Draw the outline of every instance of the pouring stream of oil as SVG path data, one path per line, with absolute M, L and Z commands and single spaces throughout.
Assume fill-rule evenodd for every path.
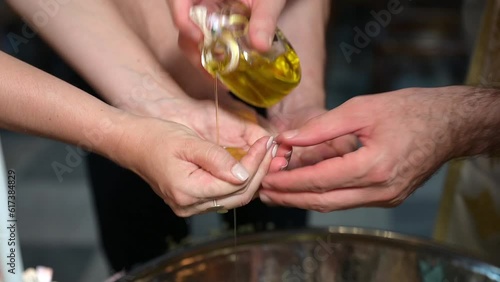
M 218 76 L 217 73 L 214 79 L 214 86 L 215 104 L 215 110 L 216 128 L 216 143 L 219 147 L 220 145 L 220 136 L 219 117 L 219 113 L 218 115 L 219 110 L 218 91 L 218 84 L 217 79 L 218 81 Z
M 218 74 L 216 73 L 214 80 L 214 84 L 215 104 L 215 108 L 216 130 L 216 143 L 219 147 L 220 145 L 220 136 L 219 115 L 219 111 L 218 88 Z M 234 281 L 237 281 L 238 274 L 237 267 L 237 255 L 236 251 L 237 239 L 237 223 L 236 208 L 234 208 L 233 211 L 233 232 L 235 256 L 234 259 L 234 273 L 235 273 L 234 277 Z M 238 153 L 237 151 L 235 152 L 232 151 L 233 148 L 227 148 L 229 153 L 233 155 Z

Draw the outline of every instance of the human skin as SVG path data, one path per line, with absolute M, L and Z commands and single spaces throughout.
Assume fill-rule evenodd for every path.
M 280 132 L 300 126 L 310 118 L 326 112 L 324 81 L 324 71 L 326 58 L 325 41 L 326 25 L 328 21 L 330 12 L 330 1 L 301 1 L 297 0 L 279 1 L 269 1 L 247 0 L 242 2 L 249 6 L 252 12 L 249 25 L 249 38 L 254 48 L 262 52 L 269 48 L 268 39 L 273 36 L 278 25 L 292 44 L 301 61 L 302 79 L 298 87 L 279 103 L 267 110 L 269 123 L 275 132 Z M 179 43 L 192 63 L 200 68 L 200 54 L 198 46 L 202 39 L 201 31 L 189 18 L 189 9 L 194 5 L 210 2 L 221 2 L 217 0 L 194 1 L 176 0 L 169 0 L 174 23 L 180 30 Z M 329 157 L 340 155 L 355 149 L 356 143 L 354 136 L 345 136 L 313 147 L 295 149 L 291 158 L 287 158 L 287 163 L 280 169 L 291 168 L 302 165 L 312 164 Z M 291 156 L 292 148 L 281 144 L 278 155 Z
M 8 1 L 11 6 L 30 23 L 45 40 L 91 85 L 106 102 L 119 108 L 138 115 L 158 118 L 179 123 L 190 128 L 203 138 L 226 147 L 237 147 L 247 150 L 257 139 L 273 134 L 268 123 L 261 119 L 253 109 L 229 97 L 227 93 L 219 91 L 220 104 L 218 126 L 215 119 L 215 106 L 213 100 L 213 82 L 198 69 L 191 65 L 177 45 L 178 33 L 169 17 L 168 7 L 165 1 L 125 1 L 75 0 L 58 6 L 57 11 L 45 25 L 39 26 L 34 20 L 36 14 L 43 10 L 42 2 L 35 0 L 26 1 Z M 288 161 L 282 156 L 274 158 L 270 169 L 277 170 Z M 217 137 L 217 125 L 221 134 Z
M 500 151 L 500 94 L 499 90 L 459 86 L 437 88 L 411 88 L 380 94 L 355 97 L 337 108 L 312 119 L 297 130 L 285 132 L 276 138 L 277 142 L 293 146 L 313 146 L 349 134 L 355 134 L 362 146 L 356 151 L 328 159 L 314 165 L 269 174 L 264 180 L 260 198 L 266 203 L 296 207 L 323 212 L 360 207 L 391 207 L 399 205 L 429 178 L 438 168 L 450 159 L 484 154 L 493 155 Z
M 79 72 L 107 102 L 119 108 L 138 115 L 158 118 L 183 124 L 193 130 L 201 137 L 216 143 L 215 108 L 213 104 L 213 80 L 203 74 L 202 69 L 189 64 L 174 39 L 178 34 L 168 15 L 168 7 L 164 1 L 132 1 L 128 0 L 104 2 L 96 0 L 81 1 L 75 0 L 59 7 L 58 13 L 54 14 L 46 25 L 37 27 L 36 22 L 31 22 L 41 36 Z M 289 1 L 282 19 L 285 32 L 303 30 L 304 37 L 291 40 L 316 42 L 314 47 L 318 52 L 310 52 L 302 43 L 294 47 L 301 55 L 304 76 L 301 85 L 278 106 L 269 110 L 270 121 L 264 121 L 256 115 L 255 111 L 233 99 L 222 90 L 219 94 L 221 109 L 219 113 L 220 142 L 223 146 L 248 148 L 261 137 L 276 132 L 275 128 L 285 129 L 297 126 L 310 117 L 324 112 L 323 68 L 324 56 L 324 26 L 328 16 L 324 5 L 312 4 L 304 8 L 301 1 Z M 302 158 L 298 149 L 290 162 L 290 148 L 281 145 L 268 170 L 275 171 L 298 164 L 310 163 L 351 150 L 353 146 L 352 137 L 347 137 L 345 142 L 341 139 L 323 144 L 317 148 L 307 148 L 311 153 Z M 39 0 L 8 1 L 24 18 L 30 20 L 41 9 Z M 303 9 L 304 22 L 309 22 L 315 33 L 293 20 Z M 323 17 L 318 17 L 316 11 L 320 10 Z M 307 95 L 307 99 L 297 99 L 303 95 Z
M 128 0 L 103 2 L 98 0 L 81 1 L 75 0 L 59 7 L 58 11 L 46 25 L 38 27 L 34 21 L 30 22 L 44 39 L 52 45 L 97 91 L 110 104 L 139 115 L 152 116 L 181 123 L 189 127 L 208 140 L 216 142 L 215 108 L 213 104 L 213 80 L 202 70 L 198 54 L 191 65 L 173 38 L 178 38 L 178 33 L 169 15 L 167 3 L 163 1 L 132 1 Z M 324 103 L 323 74 L 325 53 L 324 48 L 324 32 L 329 10 L 327 1 L 316 1 L 304 6 L 308 1 L 289 1 L 280 20 L 284 31 L 291 34 L 290 39 L 298 44 L 294 45 L 302 60 L 303 78 L 301 84 L 282 103 L 268 110 L 269 120 L 261 119 L 254 110 L 233 99 L 220 86 L 219 99 L 222 108 L 219 114 L 220 140 L 222 146 L 248 148 L 258 138 L 300 125 L 309 118 L 325 111 Z M 354 140 L 351 136 L 323 144 L 317 148 L 309 148 L 304 155 L 297 149 L 290 162 L 290 148 L 281 145 L 270 167 L 272 171 L 320 160 L 353 149 Z M 30 20 L 41 9 L 39 0 L 8 1 L 24 18 Z M 305 20 L 301 23 L 294 20 L 298 15 Z
M 274 145 L 269 137 L 264 137 L 256 141 L 247 154 L 239 163 L 227 151 L 213 143 L 202 139 L 192 130 L 181 124 L 148 117 L 144 117 L 111 107 L 88 94 L 43 72 L 0 52 L 0 82 L 0 128 L 59 140 L 102 155 L 140 175 L 172 209 L 178 216 L 188 216 L 204 212 L 212 206 L 214 199 L 229 209 L 241 206 L 252 200 L 271 162 Z
M 279 27 L 287 36 L 299 56 L 301 61 L 302 79 L 298 87 L 275 106 L 268 110 L 269 123 L 279 132 L 298 128 L 310 119 L 327 111 L 325 103 L 326 96 L 324 83 L 325 75 L 326 49 L 326 27 L 330 14 L 330 1 L 312 1 L 288 0 L 278 20 Z M 356 138 L 352 135 L 346 135 L 315 146 L 304 148 L 297 147 L 293 148 L 293 154 L 287 168 L 314 164 L 326 158 L 337 156 L 353 151 L 356 147 Z M 267 1 L 265 5 L 272 5 L 267 10 L 278 9 Z M 286 144 L 280 144 L 280 150 L 285 150 Z M 262 18 L 266 18 L 266 14 Z
M 243 3 L 250 7 L 252 15 L 250 22 L 249 35 L 252 44 L 258 51 L 267 51 L 271 44 L 277 24 L 279 18 L 286 4 L 287 0 L 277 0 L 273 1 L 261 0 L 242 0 Z M 167 0 L 171 11 L 173 19 L 180 32 L 191 41 L 195 42 L 199 42 L 203 39 L 203 34 L 191 20 L 189 16 L 191 7 L 195 5 L 201 5 L 213 2 L 223 2 L 228 0 Z

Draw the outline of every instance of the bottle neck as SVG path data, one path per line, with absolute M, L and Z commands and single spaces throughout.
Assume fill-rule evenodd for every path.
M 241 49 L 238 43 L 238 39 L 247 35 L 249 18 L 241 14 L 229 14 L 209 13 L 206 7 L 202 6 L 193 6 L 190 15 L 193 21 L 199 26 L 203 33 L 204 39 L 202 48 L 202 64 L 205 69 L 214 76 L 216 73 L 223 74 L 234 71 L 238 67 Z
M 240 48 L 236 40 L 231 33 L 226 31 L 221 34 L 212 44 L 202 49 L 202 65 L 207 71 L 213 75 L 217 74 L 225 74 L 229 73 L 233 71 L 238 67 L 240 58 Z

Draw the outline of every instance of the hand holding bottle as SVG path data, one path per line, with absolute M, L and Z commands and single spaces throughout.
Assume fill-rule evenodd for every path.
M 266 51 L 270 48 L 277 24 L 278 18 L 286 3 L 286 0 L 241 0 L 244 4 L 250 7 L 252 15 L 249 28 L 249 35 L 252 46 L 259 51 Z M 201 42 L 203 35 L 199 28 L 193 23 L 189 16 L 191 7 L 200 4 L 209 4 L 215 2 L 227 2 L 227 0 L 168 0 L 174 22 L 180 31 L 181 35 L 187 37 L 192 41 L 197 43 Z
M 269 42 L 271 47 L 265 52 L 261 52 L 252 46 L 249 30 L 253 17 L 251 9 L 244 3 L 239 1 L 204 2 L 191 7 L 188 15 L 194 24 L 202 31 L 203 37 L 201 44 L 186 38 L 180 37 L 179 43 L 194 65 L 202 65 L 207 72 L 222 82 L 225 87 L 245 102 L 256 107 L 268 108 L 278 103 L 294 89 L 300 83 L 301 77 L 300 61 L 295 51 L 284 35 L 279 29 L 275 29 Z

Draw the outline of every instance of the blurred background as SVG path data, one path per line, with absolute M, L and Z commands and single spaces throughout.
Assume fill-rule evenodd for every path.
M 341 46 L 354 45 L 355 28 L 364 29 L 365 25 L 375 19 L 370 12 L 385 9 L 388 1 L 358 0 L 337 0 L 332 7 L 332 14 L 327 37 L 328 56 L 326 82 L 328 97 L 328 107 L 332 108 L 341 104 L 353 96 L 387 91 L 408 87 L 431 87 L 462 84 L 465 79 L 482 8 L 482 1 L 465 1 L 449 0 L 437 1 L 419 0 L 402 2 L 403 12 L 393 16 L 388 26 L 380 30 L 360 52 L 347 57 Z M 64 181 L 60 183 L 51 165 L 54 161 L 63 163 L 71 147 L 51 140 L 2 131 L 1 135 L 7 168 L 17 170 L 17 211 L 21 249 L 25 267 L 41 265 L 53 267 L 56 281 L 102 281 L 111 274 L 101 251 L 91 192 L 84 163 L 65 175 Z M 312 226 L 345 225 L 390 230 L 423 237 L 432 237 L 446 170 L 446 165 L 417 192 L 399 207 L 391 209 L 366 208 L 322 214 L 310 212 L 308 223 Z M 84 89 L 87 87 L 71 69 L 37 37 L 26 38 L 18 45 L 13 45 L 8 34 L 23 35 L 24 22 L 13 14 L 4 3 L 0 0 L 0 46 L 1 50 Z M 190 218 L 190 226 L 195 240 L 209 239 L 219 233 L 222 227 L 217 215 L 204 215 Z

